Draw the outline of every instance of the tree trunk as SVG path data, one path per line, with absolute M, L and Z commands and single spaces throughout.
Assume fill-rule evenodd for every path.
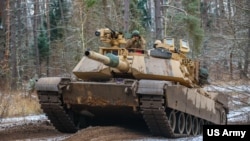
M 156 39 L 162 39 L 162 27 L 161 24 L 162 26 L 161 19 L 161 9 L 160 11 L 161 7 L 161 2 L 158 0 L 156 0 L 154 1 L 155 5 L 155 16 L 156 30 Z
M 229 19 L 231 19 L 232 10 L 231 9 L 231 0 L 228 0 L 227 3 L 227 7 L 228 5 L 227 10 L 228 8 Z
M 50 16 L 49 18 L 50 9 L 49 4 L 50 0 L 46 0 L 46 11 L 45 9 L 46 13 L 46 18 L 47 28 L 48 42 L 49 42 L 48 47 L 48 51 L 50 52 L 50 35 L 51 37 L 50 32 Z M 49 52 L 48 55 L 46 59 L 47 65 L 47 71 L 46 69 L 47 76 L 50 76 L 49 68 L 50 66 L 50 54 Z
M 215 16 L 216 14 L 215 21 L 215 27 L 218 28 L 219 24 L 219 13 L 218 0 L 215 0 Z
M 129 32 L 129 10 L 130 12 L 129 8 L 130 0 L 125 0 L 124 3 L 124 32 L 127 33 Z
M 248 33 L 247 37 L 248 35 L 247 39 L 248 38 L 246 47 L 245 48 L 245 56 L 244 71 L 243 69 L 244 75 L 245 77 L 249 77 L 248 74 L 248 70 L 250 59 L 250 27 L 248 26 Z M 250 25 L 250 16 L 249 12 L 250 13 L 249 11 L 244 11 L 246 12 L 245 16 L 246 14 L 246 19 L 247 19 L 246 23 L 247 23 L 246 25 Z M 246 1 L 246 9 L 250 9 L 250 5 L 249 1 Z
M 32 44 L 34 40 L 33 32 L 34 26 L 33 28 L 31 16 L 29 13 L 30 13 L 29 10 L 28 0 L 24 0 L 23 2 L 25 3 L 24 15 L 22 16 L 27 17 L 24 22 L 25 26 L 25 32 L 24 30 L 25 34 L 23 35 L 25 35 L 24 39 L 25 45 L 25 50 L 29 50 L 31 46 L 31 42 Z M 35 66 L 34 68 L 33 66 L 35 62 L 35 60 L 34 59 L 30 59 L 27 63 L 28 66 L 32 66 L 32 70 L 35 70 Z M 32 53 L 27 53 L 27 58 L 33 58 L 33 57 Z M 29 77 L 28 75 L 25 76 Z M 35 51 L 34 49 L 33 51 Z M 34 71 L 33 73 L 35 73 Z
M 0 30 L 4 29 L 3 28 L 3 24 L 4 25 L 3 21 L 4 17 L 3 19 L 4 15 L 5 5 L 5 1 L 1 0 L 0 1 Z
M 20 74 L 21 69 L 19 69 L 20 61 L 21 57 L 20 59 L 19 55 L 20 57 L 19 52 L 21 50 L 22 46 L 23 34 L 21 28 L 22 30 L 22 26 L 21 17 L 23 14 L 21 3 L 21 0 L 17 0 L 17 15 L 16 13 L 17 19 L 17 28 L 18 26 L 17 33 L 17 44 L 19 46 L 15 48 L 17 48 L 16 59 L 16 63 L 17 67 L 16 65 L 17 75 L 17 80 L 18 84 L 22 84 L 21 81 L 22 81 L 21 78 L 21 72 Z
M 220 32 L 220 34 L 224 34 L 222 33 L 223 31 L 222 27 L 223 28 L 224 27 L 223 24 L 225 16 L 225 7 L 223 1 L 224 0 L 219 0 L 219 11 L 220 9 L 219 13 L 220 15 L 218 20 L 219 24 L 218 24 Z
M 248 31 L 247 33 L 247 37 L 248 39 L 246 45 L 244 49 L 245 54 L 244 58 L 245 60 L 244 59 L 245 63 L 244 61 L 243 76 L 245 77 L 249 77 L 248 72 L 248 68 L 250 60 L 250 52 L 249 54 L 250 48 L 250 27 L 248 26 L 247 26 L 246 30 Z M 250 14 L 249 10 L 245 10 L 245 14 L 246 24 L 247 25 L 250 25 Z M 249 9 L 250 7 L 250 3 L 247 1 L 245 1 L 245 5 L 246 5 L 245 9 Z
M 225 7 L 223 1 L 225 0 L 219 0 L 219 5 L 220 13 L 220 17 L 224 18 L 225 16 Z
M 233 77 L 233 63 L 232 62 L 233 58 L 233 54 L 231 50 L 230 55 L 230 67 L 229 65 L 230 71 L 230 78 L 232 81 Z
M 149 32 L 150 30 L 150 35 L 151 39 L 153 39 L 154 41 L 155 37 L 155 33 L 156 35 L 155 30 L 156 32 L 155 26 L 156 28 L 155 23 L 155 7 L 154 0 L 149 0 L 148 3 L 150 12 L 151 22 L 150 27 L 151 25 Z
M 19 12 L 17 10 L 18 8 L 16 6 L 17 1 L 12 1 L 10 4 L 10 8 L 14 10 L 13 11 L 10 15 L 11 16 L 10 20 L 12 24 L 11 23 L 11 28 L 10 43 L 11 59 L 10 63 L 11 69 L 11 88 L 12 90 L 16 90 L 17 88 L 17 50 L 16 48 L 17 40 L 16 36 L 17 34 L 16 30 L 17 32 L 17 15 L 15 13 Z
M 112 24 L 111 20 L 110 22 L 111 17 L 110 13 L 111 14 L 110 12 L 111 8 L 111 7 L 112 6 L 108 5 L 107 0 L 102 0 L 102 5 L 103 15 L 103 19 L 104 21 L 103 22 L 109 26 L 113 25 Z M 114 3 L 118 2 L 119 1 L 115 0 Z M 111 26 L 110 28 L 112 28 Z
M 5 45 L 6 44 L 5 48 L 4 63 L 4 67 L 2 68 L 9 68 L 8 62 L 9 58 L 9 54 L 10 40 L 10 4 L 9 0 L 6 0 L 6 24 L 5 22 L 6 30 L 6 41 Z
M 65 17 L 64 14 L 62 2 L 61 0 L 58 0 L 59 4 L 60 12 L 61 16 L 62 26 L 64 27 L 63 30 L 62 40 L 63 44 L 62 43 L 63 47 L 62 56 L 62 60 L 63 64 L 62 62 L 61 74 L 62 73 L 68 72 L 68 65 L 69 67 L 67 59 L 69 52 L 67 46 L 66 47 L 67 38 L 66 23 L 64 17 Z M 66 2 L 65 0 L 64 2 Z
M 37 25 L 38 19 L 38 15 L 39 7 L 38 3 L 39 5 L 39 0 L 35 0 L 34 7 L 34 27 L 33 25 L 34 29 L 33 27 L 34 39 L 34 48 L 36 60 L 36 73 L 39 77 L 41 73 L 40 66 L 40 62 L 39 55 L 40 57 L 38 46 L 38 35 L 37 31 L 38 27 L 37 28 L 38 23 Z

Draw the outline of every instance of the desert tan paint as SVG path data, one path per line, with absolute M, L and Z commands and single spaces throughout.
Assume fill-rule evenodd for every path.
M 204 109 L 208 110 L 206 111 L 212 111 L 210 112 L 216 113 L 215 106 L 215 102 L 213 100 L 206 97 L 196 92 L 198 90 L 196 89 L 189 89 L 187 96 L 187 100 L 191 100 L 193 105 L 195 105 L 196 108 L 201 109 L 199 108 Z
M 183 78 L 183 75 L 181 71 L 180 70 L 180 65 L 179 61 L 172 60 L 166 59 L 160 59 L 152 57 L 145 58 L 144 56 L 135 56 L 132 64 L 132 68 L 138 71 L 139 72 L 146 74 L 162 75 L 167 76 L 171 76 L 176 77 Z

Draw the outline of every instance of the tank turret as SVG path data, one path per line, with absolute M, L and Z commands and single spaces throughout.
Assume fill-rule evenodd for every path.
M 199 64 L 186 57 L 186 55 L 189 51 L 189 47 L 187 42 L 183 40 L 180 40 L 180 49 L 174 48 L 174 40 L 170 38 L 164 40 L 165 42 L 159 44 L 152 49 L 148 50 L 136 49 L 131 48 L 128 50 L 123 47 L 124 42 L 124 38 L 120 32 L 116 32 L 105 28 L 99 30 L 94 34 L 99 37 L 102 42 L 108 43 L 111 45 L 108 47 L 99 47 L 99 53 L 89 50 L 85 51 L 85 55 L 75 68 L 74 67 L 73 73 L 79 78 L 85 80 L 91 80 L 106 79 L 106 80 L 119 77 L 128 78 L 134 78 L 138 80 L 142 79 L 161 80 L 172 81 L 184 85 L 188 87 L 195 87 L 199 85 L 199 68 L 198 70 Z M 88 67 L 84 66 L 89 63 Z

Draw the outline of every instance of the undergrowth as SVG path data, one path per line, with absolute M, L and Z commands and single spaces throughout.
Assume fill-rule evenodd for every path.
M 34 94 L 31 95 L 31 97 L 28 97 L 24 94 L 16 92 L 11 92 L 13 93 L 0 93 L 0 118 L 11 117 L 17 117 L 31 115 L 38 114 L 42 113 L 42 111 L 39 104 L 37 96 Z

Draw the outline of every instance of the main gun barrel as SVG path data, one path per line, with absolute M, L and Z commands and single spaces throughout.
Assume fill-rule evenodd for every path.
M 113 54 L 109 53 L 108 53 L 105 55 L 100 54 L 93 51 L 85 51 L 85 55 L 89 58 L 97 61 L 102 63 L 107 66 L 116 68 L 122 72 L 128 72 L 129 68 L 129 66 L 128 62 L 124 61 L 120 59 L 119 58 L 119 57 Z

